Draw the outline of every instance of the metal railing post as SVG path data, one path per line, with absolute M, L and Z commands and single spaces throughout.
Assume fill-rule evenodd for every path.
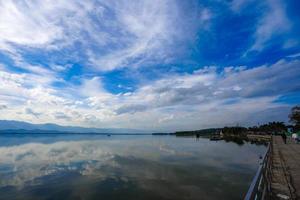
M 270 142 L 269 144 L 263 158 L 262 162 L 259 167 L 257 171 L 255 176 L 252 181 L 244 200 L 257 200 L 270 199 L 270 192 L 271 188 L 270 185 L 271 171 L 271 167 L 272 157 L 271 159 L 272 151 L 272 145 Z

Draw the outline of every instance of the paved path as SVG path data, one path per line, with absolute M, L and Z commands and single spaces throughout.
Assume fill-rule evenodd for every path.
M 282 140 L 281 136 L 274 136 L 273 139 L 273 147 L 272 178 L 271 185 L 274 198 L 275 197 L 278 199 L 285 199 L 286 196 L 288 196 L 292 199 L 300 199 L 300 144 L 295 144 L 292 140 L 288 139 L 287 144 L 284 144 L 283 140 Z

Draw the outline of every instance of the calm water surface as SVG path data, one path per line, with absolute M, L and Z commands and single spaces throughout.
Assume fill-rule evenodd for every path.
M 117 199 L 128 200 L 154 200 L 225 199 L 242 199 L 247 190 L 259 164 L 259 155 L 263 154 L 266 148 L 265 146 L 259 146 L 247 143 L 243 145 L 222 141 L 215 142 L 204 139 L 186 138 L 171 136 L 123 136 L 77 135 L 3 135 L 0 138 L 0 199 L 11 200 L 17 199 L 28 200 L 42 199 L 48 200 L 53 199 L 70 200 L 92 200 L 96 199 L 113 200 Z

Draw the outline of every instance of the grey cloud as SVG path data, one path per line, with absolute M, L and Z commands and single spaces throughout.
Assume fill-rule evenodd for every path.
M 138 104 L 133 104 L 129 105 L 126 105 L 122 106 L 115 111 L 117 114 L 132 113 L 133 113 L 146 110 L 147 108 L 147 106 L 146 105 Z
M 116 110 L 116 114 L 133 113 L 149 109 L 166 107 L 170 106 L 187 105 L 200 105 L 205 103 L 216 102 L 218 101 L 226 103 L 227 102 L 234 103 L 233 99 L 245 98 L 246 99 L 251 98 L 274 97 L 284 95 L 292 92 L 296 92 L 300 91 L 300 60 L 288 61 L 282 60 L 270 66 L 261 66 L 252 68 L 237 70 L 224 70 L 221 74 L 217 74 L 214 70 L 209 73 L 195 73 L 193 74 L 180 76 L 180 75 L 158 81 L 152 85 L 143 87 L 131 95 L 135 98 L 140 97 L 140 100 L 130 104 L 123 105 Z M 214 77 L 212 81 L 202 81 L 209 77 Z M 150 100 L 146 99 L 150 96 Z
M 253 97 L 268 96 L 273 96 L 285 94 L 291 92 L 295 92 L 300 90 L 300 61 L 298 60 L 287 62 L 282 60 L 270 66 L 263 66 L 251 69 L 245 70 L 241 72 L 228 75 L 225 79 L 221 81 L 221 84 L 226 87 L 229 87 L 233 85 L 239 85 L 242 89 L 236 92 L 236 95 L 247 98 Z
M 56 119 L 61 119 L 70 120 L 71 118 L 71 117 L 62 112 L 56 112 L 55 111 L 54 116 Z
M 5 105 L 0 105 L 0 110 L 3 110 L 9 108 Z
M 25 113 L 29 115 L 33 115 L 34 117 L 39 118 L 40 115 L 41 117 L 42 113 L 41 113 L 33 111 L 31 108 L 26 108 L 25 111 Z
M 75 117 L 79 118 L 83 116 L 78 112 L 76 111 L 72 111 L 71 114 Z
M 259 111 L 252 113 L 245 118 L 245 121 L 249 123 L 249 124 L 246 125 L 251 125 L 255 124 L 260 123 L 260 124 L 269 122 L 271 118 L 274 121 L 287 121 L 286 118 L 283 117 L 288 115 L 290 112 L 290 107 L 288 106 L 281 106 L 273 108 L 272 108 L 268 108 L 264 110 Z
M 83 117 L 85 122 L 87 122 L 87 123 L 95 125 L 95 124 L 99 123 L 99 119 L 94 115 L 92 114 L 88 114 Z

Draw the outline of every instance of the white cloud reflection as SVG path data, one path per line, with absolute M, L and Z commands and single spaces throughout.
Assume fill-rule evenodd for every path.
M 83 174 L 88 174 L 91 170 L 91 165 L 97 167 L 113 158 L 113 153 L 100 144 L 102 143 L 98 141 L 81 141 L 79 142 L 76 141 L 72 142 L 57 142 L 52 144 L 30 143 L 16 146 L 6 147 L 0 147 L 0 165 L 11 170 L 11 173 L 0 173 L 0 176 L 4 176 L 0 181 L 0 186 L 11 185 L 21 185 L 28 181 L 33 180 L 36 178 L 52 174 L 60 171 L 71 170 L 76 170 Z
M 252 161 L 259 159 L 257 154 L 264 148 L 255 148 L 245 144 L 245 148 L 241 148 L 237 145 L 222 143 L 212 143 L 207 140 L 202 140 L 199 142 L 189 139 L 179 139 L 174 137 L 159 139 L 155 137 L 155 141 L 150 138 L 134 139 L 104 139 L 73 141 L 58 141 L 50 144 L 36 143 L 29 143 L 11 146 L 4 146 L 0 147 L 0 187 L 9 186 L 14 186 L 21 187 L 29 184 L 37 184 L 37 179 L 58 173 L 73 172 L 78 173 L 84 176 L 90 176 L 102 180 L 114 173 L 114 169 L 120 169 L 124 176 L 135 177 L 151 178 L 155 177 L 159 179 L 163 177 L 167 179 L 173 177 L 172 172 L 167 176 L 161 175 L 161 170 L 166 167 L 170 168 L 174 163 L 178 166 L 183 165 L 195 164 L 201 166 L 205 166 L 221 168 L 227 167 L 233 165 L 243 165 L 255 169 L 256 163 Z M 241 154 L 247 155 L 247 159 L 239 156 Z M 109 171 L 106 170 L 102 171 L 102 167 L 108 167 Z M 141 170 L 140 167 L 141 161 L 143 165 Z M 232 152 L 239 152 L 234 154 Z M 138 164 L 134 163 L 136 160 Z

